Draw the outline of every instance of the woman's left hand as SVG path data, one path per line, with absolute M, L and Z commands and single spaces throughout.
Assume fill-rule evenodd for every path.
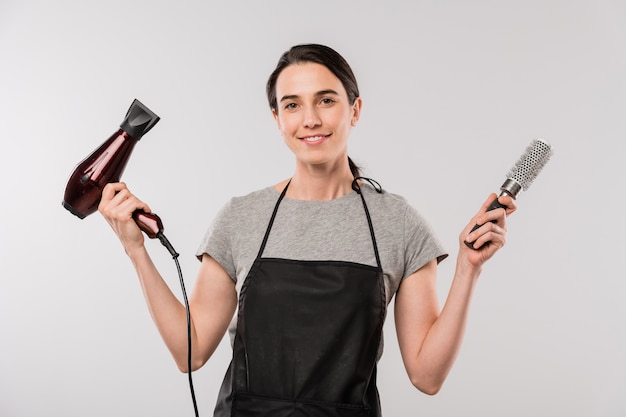
M 471 265 L 479 267 L 493 256 L 505 244 L 507 231 L 506 218 L 515 211 L 517 207 L 513 198 L 507 195 L 498 197 L 493 192 L 484 203 L 479 211 L 472 219 L 461 233 L 459 238 L 460 247 L 459 256 L 465 258 Z M 486 210 L 497 197 L 501 205 L 505 206 L 505 208 L 499 208 L 488 211 Z M 469 242 L 473 244 L 474 250 L 465 243 Z M 472 231 L 475 225 L 480 225 L 477 229 Z

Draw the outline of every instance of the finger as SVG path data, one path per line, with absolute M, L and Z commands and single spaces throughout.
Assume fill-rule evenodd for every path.
M 479 250 L 486 246 L 493 246 L 494 249 L 501 248 L 505 242 L 505 230 L 494 223 L 489 222 L 470 234 L 470 238 L 473 239 L 473 248 Z
M 479 216 L 481 223 L 479 224 L 485 224 L 490 222 L 497 223 L 499 226 L 504 227 L 506 219 L 506 210 L 503 208 L 498 208 L 491 210 L 484 213 Z
M 130 192 L 127 188 L 124 188 L 117 192 L 110 201 L 110 204 L 114 206 L 119 206 L 123 204 L 125 202 L 129 200 L 133 201 L 137 198 L 132 194 Z
M 481 208 L 478 213 L 482 213 L 486 211 L 493 202 L 498 198 L 496 194 L 495 193 L 491 193 L 487 198 L 483 204 L 482 204 Z
M 505 194 L 505 195 L 499 197 L 498 199 L 499 203 L 505 206 L 506 214 L 509 215 L 516 211 L 517 207 L 517 205 L 515 199 L 510 196 Z
M 125 190 L 123 190 L 117 194 L 111 202 L 112 208 L 119 215 L 124 219 L 132 217 L 134 211 L 141 210 L 147 213 L 151 212 L 150 208 L 147 204 L 140 200 L 135 196 L 131 194 Z
M 465 236 L 464 243 L 471 248 L 477 248 L 477 246 L 472 244 L 480 235 L 479 228 L 489 222 L 503 221 L 505 217 L 505 210 L 499 205 L 501 204 L 498 197 L 495 193 L 491 193 L 484 202 L 479 210 L 462 232 Z
M 475 224 L 481 225 L 490 220 L 484 217 L 484 213 L 488 213 L 490 210 L 490 208 L 493 209 L 492 205 L 498 198 L 495 193 L 491 193 L 488 197 L 484 202 L 479 210 L 476 214 L 474 218 Z
M 102 199 L 107 201 L 112 199 L 116 194 L 124 189 L 128 189 L 125 183 L 121 182 L 116 182 L 118 183 L 109 183 L 105 185 L 102 191 Z
M 125 215 L 121 217 L 129 217 L 133 211 L 140 209 L 148 213 L 151 212 L 150 207 L 144 202 L 140 200 L 134 195 L 133 195 L 124 182 L 106 184 L 103 189 L 101 201 L 99 205 L 99 209 L 102 213 L 106 212 L 110 213 L 115 212 L 129 213 L 129 216 Z
M 480 248 L 479 247 L 478 241 L 486 232 L 485 228 L 489 227 L 488 224 L 487 225 L 483 225 L 478 228 L 474 229 L 470 232 L 466 234 L 464 241 L 470 244 L 471 244 L 471 248 L 476 249 Z
M 485 220 L 482 224 L 472 227 L 469 231 L 468 228 L 472 225 L 471 221 L 466 228 L 466 241 L 472 242 L 487 233 L 492 232 L 506 232 L 506 225 L 505 221 L 506 217 L 503 209 L 496 209 L 485 213 L 478 217 Z
M 117 195 L 127 189 L 126 185 L 123 183 L 107 183 L 103 188 L 99 205 L 98 206 L 98 210 L 103 214 L 109 210 L 113 206 L 119 204 L 120 199 L 118 198 L 115 202 L 114 200 Z
M 502 221 L 498 219 L 503 219 L 510 214 L 512 214 L 517 208 L 514 198 L 508 195 L 504 194 L 494 199 L 490 205 L 487 208 L 485 214 L 477 214 L 478 220 L 478 224 L 482 224 L 491 221 Z

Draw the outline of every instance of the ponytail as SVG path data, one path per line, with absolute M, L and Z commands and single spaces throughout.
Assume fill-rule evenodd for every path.
M 354 163 L 350 157 L 348 157 L 348 161 L 351 172 L 354 178 L 360 177 L 361 175 L 361 168 Z

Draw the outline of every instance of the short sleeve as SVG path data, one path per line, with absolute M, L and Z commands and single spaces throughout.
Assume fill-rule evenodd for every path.
M 234 281 L 236 281 L 236 270 L 233 257 L 232 238 L 232 222 L 231 207 L 233 202 L 232 199 L 226 203 L 218 213 L 209 227 L 201 243 L 196 252 L 196 255 L 200 261 L 205 252 L 219 263 Z
M 448 255 L 440 241 L 435 235 L 431 227 L 415 208 L 407 204 L 405 214 L 404 223 L 405 271 L 403 279 L 411 275 L 433 259 L 437 259 L 437 264 L 444 260 Z

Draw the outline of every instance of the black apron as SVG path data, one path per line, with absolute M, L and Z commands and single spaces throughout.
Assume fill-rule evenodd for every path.
M 276 204 L 257 257 L 240 291 L 237 327 L 233 345 L 232 378 L 232 416 L 237 417 L 379 417 L 381 413 L 376 383 L 376 361 L 386 309 L 386 299 L 381 265 L 370 215 L 356 178 L 352 187 L 360 194 L 371 235 L 377 266 L 341 261 L 306 261 L 262 257 L 279 206 L 289 185 L 283 190 Z

